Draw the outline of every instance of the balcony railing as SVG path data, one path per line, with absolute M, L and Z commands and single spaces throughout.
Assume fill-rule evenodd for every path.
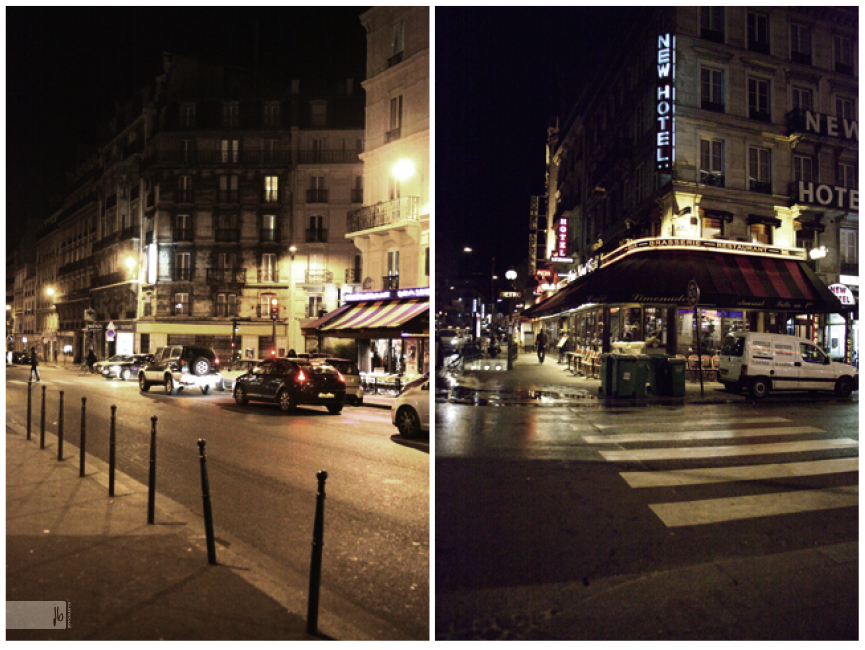
M 260 229 L 260 241 L 264 243 L 276 243 L 280 242 L 280 233 L 278 229 Z
M 270 269 L 258 269 L 258 282 L 261 283 L 279 282 L 279 274 L 276 268 Z
M 206 274 L 206 281 L 223 284 L 246 284 L 246 268 L 208 268 Z
M 279 203 L 280 199 L 280 194 L 278 190 L 263 190 L 261 197 L 261 202 L 266 203 Z
M 383 276 L 383 290 L 394 290 L 399 289 L 399 275 L 390 275 L 388 276 Z
M 345 270 L 345 284 L 359 284 L 361 281 L 361 270 L 354 268 L 349 268 Z
M 810 53 L 799 52 L 795 51 L 791 51 L 791 61 L 802 64 L 808 65 L 812 65 L 812 57 Z
M 129 279 L 126 271 L 118 271 L 95 277 L 91 279 L 91 288 L 95 288 L 102 287 L 123 282 Z
M 235 228 L 218 228 L 215 232 L 215 242 L 238 242 L 240 233 L 239 229 Z
M 214 306 L 214 316 L 219 317 L 235 317 L 239 315 L 237 304 L 233 305 L 226 303 L 216 303 Z
M 221 203 L 235 203 L 239 202 L 239 190 L 218 190 L 218 201 Z
M 298 163 L 304 164 L 319 163 L 360 163 L 359 152 L 355 150 L 302 150 L 298 152 Z
M 854 262 L 850 262 L 842 261 L 840 264 L 840 273 L 844 275 L 852 275 L 859 276 L 858 270 L 859 266 L 858 261 Z
M 714 112 L 721 113 L 725 113 L 725 103 L 713 102 L 706 99 L 701 99 L 701 109 L 708 110 Z
M 180 150 L 155 152 L 147 157 L 146 164 L 196 164 L 200 165 L 253 164 L 291 164 L 291 151 L 285 150 L 250 150 L 224 153 L 220 148 L 219 150 L 202 150 L 188 151 Z
M 351 189 L 351 195 L 350 199 L 352 203 L 363 203 L 363 189 Z
M 175 228 L 173 232 L 173 238 L 175 242 L 193 242 L 193 230 L 190 228 Z
M 771 122 L 771 117 L 770 113 L 766 110 L 758 109 L 753 107 L 749 107 L 749 118 L 755 120 L 765 122 Z
M 333 275 L 332 271 L 320 269 L 314 269 L 305 271 L 305 284 L 329 284 L 333 282 Z
M 328 189 L 307 189 L 307 203 L 328 203 Z
M 404 51 L 401 51 L 388 58 L 387 63 L 387 67 L 389 68 L 402 62 L 404 57 Z
M 352 233 L 379 227 L 386 226 L 408 221 L 419 221 L 419 197 L 405 197 L 396 200 L 379 203 L 371 206 L 367 206 L 349 213 L 347 220 L 348 233 Z
M 385 142 L 387 143 L 395 141 L 401 138 L 401 127 L 397 127 L 397 128 L 387 131 L 385 135 Z
M 705 171 L 701 170 L 700 175 L 700 183 L 711 186 L 718 187 L 725 187 L 725 178 L 722 173 L 718 172 Z
M 194 203 L 194 194 L 193 190 L 175 190 L 174 195 L 174 203 Z
M 760 181 L 753 179 L 749 179 L 749 187 L 750 191 L 766 194 L 772 194 L 772 189 L 771 182 Z
M 317 229 L 308 228 L 306 231 L 306 243 L 327 242 L 328 240 L 328 229 Z
M 191 281 L 194 273 L 192 268 L 184 267 L 178 267 L 173 269 L 172 274 L 172 281 Z

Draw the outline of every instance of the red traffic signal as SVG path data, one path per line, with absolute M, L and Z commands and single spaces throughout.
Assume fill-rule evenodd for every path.
M 273 320 L 278 319 L 279 315 L 279 306 L 277 298 L 273 297 L 270 302 L 270 315 Z

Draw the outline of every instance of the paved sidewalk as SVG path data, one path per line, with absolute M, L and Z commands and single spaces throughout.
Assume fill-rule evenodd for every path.
M 312 640 L 319 637 L 306 635 L 306 594 L 268 581 L 266 569 L 233 549 L 223 548 L 217 538 L 217 566 L 208 565 L 203 526 L 200 518 L 179 509 L 162 508 L 158 497 L 154 526 L 147 524 L 147 488 L 118 472 L 114 498 L 109 498 L 104 464 L 88 456 L 85 477 L 79 478 L 78 448 L 65 442 L 63 462 L 57 462 L 56 437 L 46 431 L 46 448 L 40 450 L 38 433 L 28 442 L 23 427 L 6 422 L 6 601 L 68 601 L 71 629 L 45 630 L 7 629 L 7 640 L 162 640 L 226 640 L 231 639 Z M 328 631 L 323 621 L 333 621 L 332 615 L 319 611 L 319 630 Z

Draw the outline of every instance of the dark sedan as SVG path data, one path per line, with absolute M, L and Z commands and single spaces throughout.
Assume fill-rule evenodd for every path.
M 234 398 L 237 404 L 242 406 L 251 401 L 263 401 L 276 402 L 284 412 L 290 412 L 300 405 L 325 405 L 330 413 L 337 414 L 341 412 L 345 401 L 346 387 L 345 381 L 341 374 L 332 366 L 325 364 L 312 365 L 307 360 L 278 358 L 264 360 L 248 373 L 237 378 L 234 385 Z
M 99 372 L 107 379 L 118 378 L 125 381 L 132 377 L 137 377 L 139 371 L 145 364 L 151 360 L 152 355 L 121 355 L 114 361 L 110 360 L 102 363 Z

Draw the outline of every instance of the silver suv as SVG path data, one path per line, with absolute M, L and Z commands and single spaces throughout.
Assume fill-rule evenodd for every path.
M 141 391 L 146 392 L 154 385 L 162 385 L 168 395 L 175 395 L 180 389 L 198 387 L 204 395 L 211 395 L 215 386 L 221 384 L 218 358 L 212 349 L 192 346 L 167 346 L 157 350 L 152 360 L 140 369 L 138 375 L 139 387 Z

